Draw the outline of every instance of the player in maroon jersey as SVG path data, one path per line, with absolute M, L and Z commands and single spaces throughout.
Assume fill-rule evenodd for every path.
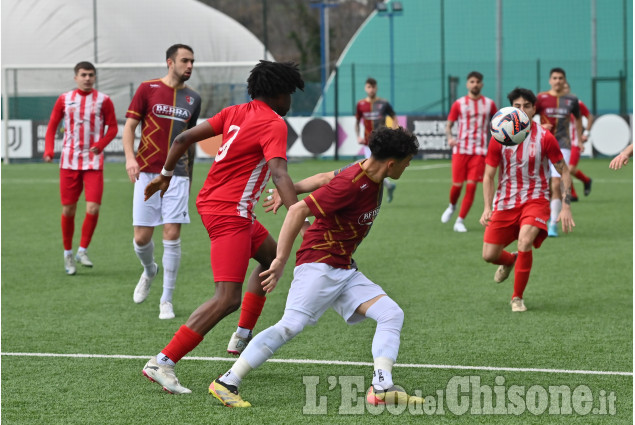
M 142 303 L 148 295 L 152 281 L 158 273 L 159 268 L 154 259 L 154 244 L 152 238 L 155 226 L 163 225 L 163 291 L 159 306 L 159 319 L 171 319 L 175 317 L 172 301 L 181 257 L 180 225 L 190 222 L 188 204 L 195 152 L 193 148 L 182 155 L 173 169 L 174 175 L 170 189 L 163 197 L 157 195 L 144 203 L 144 190 L 147 184 L 159 174 L 175 137 L 187 129 L 195 126 L 200 112 L 201 98 L 194 90 L 184 83 L 191 77 L 195 56 L 191 47 L 181 44 L 175 44 L 166 50 L 168 74 L 161 78 L 143 82 L 136 91 L 126 115 L 127 119 L 122 139 L 126 160 L 126 170 L 130 180 L 135 184 L 133 202 L 134 250 L 144 269 L 133 294 L 133 302 Z M 141 139 L 136 156 L 134 152 L 135 130 L 142 121 Z
M 159 354 L 148 361 L 143 370 L 144 375 L 157 382 L 171 393 L 187 393 L 192 392 L 180 384 L 174 373 L 175 364 L 202 341 L 203 337 L 221 320 L 241 306 L 242 288 L 250 257 L 259 263 L 249 279 L 237 331 L 232 337 L 228 351 L 240 352 L 249 341 L 251 332 L 263 308 L 266 292 L 259 273 L 268 269 L 276 254 L 276 243 L 265 228 L 255 219 L 253 209 L 271 176 L 287 208 L 298 201 L 287 170 L 287 126 L 283 118 L 290 109 L 291 95 L 297 88 L 303 89 L 304 83 L 296 65 L 288 63 L 261 62 L 252 69 L 248 81 L 248 92 L 253 100 L 247 103 L 226 108 L 210 119 L 181 134 L 175 139 L 160 174 L 149 183 L 145 191 L 146 200 L 160 191 L 162 197 L 171 185 L 171 176 L 179 158 L 196 142 L 222 134 L 224 139 L 197 199 L 197 208 L 211 241 L 210 256 L 215 285 L 215 295 L 196 309 L 170 342 Z M 241 346 L 232 343 L 238 336 L 242 342 Z
M 377 97 L 377 80 L 369 76 L 365 83 L 365 90 L 367 97 L 358 101 L 356 108 L 356 122 L 355 127 L 358 137 L 358 141 L 363 147 L 365 159 L 370 156 L 369 141 L 370 134 L 374 129 L 382 127 L 386 125 L 387 118 L 390 118 L 391 128 L 395 129 L 399 127 L 397 117 L 391 104 L 385 99 Z M 396 184 L 388 179 L 386 179 L 384 185 L 387 190 L 387 197 L 388 203 L 392 201 Z M 363 123 L 362 130 L 360 132 L 360 123 Z
M 584 103 L 579 99 L 580 115 L 587 118 L 587 124 L 585 129 L 584 125 L 579 140 L 576 125 L 575 116 L 571 116 L 570 121 L 571 155 L 569 162 L 569 168 L 571 176 L 576 178 L 583 182 L 584 186 L 584 195 L 587 196 L 590 194 L 592 183 L 592 179 L 587 176 L 577 167 L 580 159 L 580 155 L 584 150 L 584 144 L 588 139 L 590 129 L 593 123 L 594 118 Z M 578 197 L 573 184 L 572 185 L 572 201 L 578 201 Z M 569 95 L 570 91 L 570 86 L 566 81 L 564 93 Z
M 490 99 L 481 95 L 483 84 L 483 75 L 479 72 L 473 71 L 468 74 L 466 86 L 468 90 L 468 94 L 456 100 L 453 104 L 449 113 L 446 126 L 446 135 L 449 145 L 452 149 L 452 182 L 449 205 L 442 215 L 441 219 L 442 223 L 447 223 L 451 218 L 455 210 L 464 183 L 466 183 L 466 192 L 462 202 L 460 211 L 453 227 L 454 232 L 467 232 L 464 221 L 474 201 L 477 183 L 482 181 L 489 136 L 489 125 L 491 118 L 497 111 L 495 103 Z M 457 120 L 459 124 L 456 139 L 452 134 L 451 128 Z
M 582 134 L 582 124 L 578 98 L 571 94 L 565 94 L 566 74 L 562 68 L 553 68 L 550 72 L 549 83 L 551 87 L 550 91 L 538 93 L 535 107 L 536 113 L 540 115 L 541 125 L 550 131 L 556 137 L 566 163 L 569 163 L 571 153 L 570 120 L 572 114 L 575 118 L 576 131 L 579 139 Z M 548 228 L 548 235 L 553 238 L 558 236 L 556 220 L 562 207 L 561 200 L 563 196 L 561 185 L 561 177 L 559 172 L 551 165 L 551 200 L 550 204 L 551 210 L 550 220 Z
M 562 222 L 562 230 L 569 233 L 575 225 L 573 221 L 570 208 L 571 196 L 570 191 L 571 181 L 567 165 L 556 140 L 553 135 L 541 126 L 532 121 L 530 132 L 522 144 L 511 146 L 503 146 L 492 139 L 489 146 L 483 182 L 484 209 L 480 222 L 485 228 L 482 258 L 487 262 L 499 265 L 494 277 L 495 282 L 502 282 L 507 278 L 515 264 L 514 286 L 511 303 L 512 312 L 522 312 L 527 310 L 523 298 L 524 291 L 529 279 L 533 258 L 532 247 L 539 248 L 547 235 L 547 224 L 550 213 L 549 179 L 550 175 L 549 161 L 561 175 L 564 188 L 563 205 L 557 220 Z M 523 110 L 531 120 L 535 113 L 536 96 L 529 89 L 517 88 L 507 95 L 511 106 Z M 511 253 L 504 248 L 515 240 L 518 240 L 518 253 Z M 497 169 L 499 170 L 498 187 L 494 193 L 494 180 Z
M 370 139 L 371 157 L 337 172 L 334 178 L 289 209 L 280 233 L 277 254 L 269 269 L 260 274 L 267 278 L 261 283 L 267 291 L 273 290 L 280 279 L 297 235 L 308 217 L 315 216 L 315 221 L 304 233 L 301 246 L 297 252 L 293 280 L 289 292 L 284 313 L 279 322 L 258 334 L 227 373 L 210 384 L 210 392 L 227 407 L 251 407 L 238 393 L 238 386 L 249 371 L 260 366 L 283 345 L 288 342 L 310 324 L 315 324 L 324 312 L 331 307 L 349 324 L 355 324 L 369 317 L 378 322 L 372 345 L 374 368 L 372 384 L 367 395 L 368 402 L 372 404 L 422 402 L 421 398 L 409 396 L 392 382 L 392 368 L 398 353 L 404 313 L 380 286 L 371 281 L 352 264 L 352 255 L 368 234 L 381 206 L 382 200 L 383 182 L 386 176 L 398 180 L 418 150 L 417 138 L 406 130 L 382 127 L 372 132 Z
M 53 161 L 55 135 L 60 121 L 64 120 L 64 137 L 60 161 L 60 189 L 62 208 L 61 226 L 64 251 L 64 261 L 66 273 L 73 276 L 76 272 L 76 261 L 86 267 L 94 267 L 86 252 L 96 228 L 103 191 L 103 150 L 116 136 L 118 129 L 113 103 L 109 97 L 93 88 L 96 80 L 96 69 L 91 62 L 79 62 L 74 69 L 77 89 L 61 94 L 57 100 L 52 111 L 45 138 L 45 149 L 43 157 L 46 162 Z M 82 227 L 82 233 L 79 248 L 74 258 L 72 248 L 77 202 L 83 189 L 85 189 L 86 213 Z

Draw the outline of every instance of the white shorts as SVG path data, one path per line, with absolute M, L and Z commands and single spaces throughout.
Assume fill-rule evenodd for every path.
M 356 314 L 355 310 L 363 303 L 380 295 L 385 295 L 385 291 L 378 285 L 374 283 L 357 270 L 335 268 L 323 263 L 306 263 L 295 267 L 293 280 L 288 295 L 285 309 L 302 312 L 310 316 L 309 324 L 315 324 L 324 312 L 331 306 L 349 324 L 354 324 L 365 319 L 362 315 Z
M 170 185 L 163 198 L 160 197 L 160 192 L 155 193 L 150 199 L 144 202 L 144 191 L 146 187 L 158 174 L 152 173 L 141 172 L 139 178 L 135 183 L 133 202 L 133 226 L 140 226 L 155 227 L 167 223 L 190 223 L 190 219 L 188 210 L 189 194 L 189 188 L 190 182 L 188 177 L 178 176 L 173 176 L 171 180 Z
M 571 150 L 569 149 L 562 149 L 561 147 L 562 156 L 563 154 L 565 164 L 569 164 L 570 159 L 571 155 Z M 549 162 L 550 167 L 551 177 L 560 178 L 561 176 L 557 171 L 551 162 Z

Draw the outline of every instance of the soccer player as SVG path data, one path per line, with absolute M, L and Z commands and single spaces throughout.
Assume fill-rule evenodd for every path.
M 358 136 L 358 141 L 363 147 L 365 158 L 369 158 L 371 153 L 369 146 L 369 138 L 371 133 L 374 129 L 386 126 L 387 119 L 390 118 L 390 124 L 391 128 L 395 129 L 399 127 L 397 117 L 390 103 L 385 99 L 377 97 L 377 80 L 369 76 L 365 83 L 365 90 L 367 97 L 358 101 L 357 103 L 355 116 L 356 120 L 355 129 Z M 392 201 L 396 184 L 388 179 L 385 179 L 384 184 L 387 190 L 387 197 L 388 203 Z M 360 124 L 363 120 L 363 130 L 360 132 Z
M 372 385 L 367 394 L 367 402 L 374 404 L 411 402 L 422 399 L 410 396 L 393 384 L 392 369 L 397 357 L 404 314 L 402 310 L 379 285 L 372 282 L 353 265 L 352 254 L 368 234 L 381 206 L 382 200 L 383 182 L 385 178 L 399 179 L 418 149 L 416 136 L 402 129 L 395 130 L 384 127 L 373 131 L 369 141 L 371 157 L 339 171 L 332 180 L 289 209 L 280 232 L 277 253 L 269 268 L 260 275 L 267 278 L 262 282 L 264 290 L 271 291 L 276 287 L 290 255 L 294 241 L 305 221 L 311 216 L 315 216 L 315 222 L 304 232 L 302 244 L 296 255 L 296 265 L 283 316 L 278 323 L 257 334 L 228 372 L 210 384 L 209 391 L 225 405 L 232 407 L 250 407 L 250 403 L 242 399 L 238 392 L 239 385 L 249 371 L 260 366 L 283 345 L 288 342 L 310 324 L 314 324 L 330 306 L 349 324 L 355 324 L 369 317 L 378 323 L 372 343 L 374 366 Z
M 467 76 L 466 86 L 469 93 L 454 102 L 449 113 L 446 126 L 446 135 L 449 145 L 452 149 L 452 185 L 450 191 L 450 204 L 441 216 L 442 223 L 447 223 L 451 218 L 454 212 L 464 184 L 466 181 L 466 192 L 461 204 L 461 208 L 453 228 L 454 232 L 467 232 L 464 221 L 474 201 L 477 183 L 482 181 L 489 131 L 489 124 L 492 117 L 497 111 L 494 101 L 480 94 L 483 87 L 483 76 L 480 72 L 472 71 Z M 458 120 L 459 121 L 457 138 L 453 138 L 452 131 L 453 124 Z
M 569 162 L 569 169 L 571 176 L 575 177 L 584 183 L 584 195 L 589 196 L 591 189 L 592 179 L 585 175 L 582 171 L 577 168 L 579 161 L 581 152 L 584 152 L 584 144 L 588 139 L 590 129 L 593 123 L 594 118 L 584 103 L 579 99 L 580 115 L 587 118 L 587 126 L 582 128 L 582 134 L 578 140 L 578 136 L 575 122 L 575 118 L 572 114 L 570 121 L 571 155 Z M 572 185 L 572 201 L 578 201 L 578 197 L 573 184 Z M 570 91 L 570 86 L 566 81 L 564 93 L 569 95 Z
M 629 162 L 629 158 L 633 156 L 633 146 L 634 145 L 630 144 L 619 154 L 610 162 L 609 168 L 616 170 L 620 169 Z
M 578 98 L 571 94 L 565 94 L 566 72 L 561 68 L 551 68 L 549 82 L 551 90 L 539 93 L 535 104 L 536 114 L 540 114 L 541 125 L 550 131 L 556 137 L 566 163 L 568 164 L 571 154 L 570 119 L 572 114 L 575 118 L 576 133 L 579 140 L 582 135 L 582 123 Z M 551 176 L 551 211 L 547 234 L 551 237 L 558 237 L 556 220 L 562 208 L 562 202 L 563 194 L 561 186 L 561 174 L 550 164 Z
M 185 84 L 192 74 L 194 59 L 193 48 L 182 44 L 174 44 L 166 50 L 168 74 L 161 78 L 143 82 L 138 88 L 129 107 L 122 140 L 126 159 L 126 170 L 130 180 L 135 184 L 133 202 L 134 250 L 144 269 L 133 294 L 133 302 L 142 303 L 148 296 L 151 284 L 160 269 L 154 259 L 153 231 L 156 226 L 163 225 L 163 290 L 159 307 L 159 319 L 171 319 L 175 317 L 172 301 L 181 257 L 181 246 L 180 233 L 182 224 L 190 222 L 188 204 L 195 152 L 194 148 L 183 153 L 173 169 L 174 177 L 169 191 L 163 196 L 156 196 L 144 203 L 144 187 L 159 174 L 175 137 L 187 129 L 195 126 L 200 112 L 201 99 L 197 92 Z M 142 120 L 141 138 L 136 157 L 134 151 L 135 129 Z
M 541 126 L 532 121 L 530 132 L 522 144 L 514 146 L 504 146 L 492 140 L 489 145 L 483 182 L 484 209 L 480 222 L 485 228 L 482 258 L 487 262 L 499 265 L 494 277 L 495 282 L 502 282 L 506 280 L 515 264 L 514 286 L 511 303 L 511 312 L 523 312 L 527 309 L 524 303 L 523 294 L 529 279 L 533 258 L 532 247 L 539 248 L 547 235 L 547 223 L 550 213 L 549 188 L 549 161 L 561 175 L 564 186 L 563 204 L 557 220 L 562 222 L 562 230 L 569 233 L 575 225 L 570 210 L 571 195 L 570 193 L 571 181 L 567 165 L 556 140 L 553 135 Z M 531 120 L 535 113 L 536 96 L 528 89 L 516 88 L 507 95 L 512 106 L 524 111 Z M 504 248 L 517 239 L 517 253 L 511 253 Z M 500 169 L 496 194 L 494 192 L 494 180 L 497 169 Z
M 44 161 L 51 162 L 54 156 L 55 134 L 60 121 L 64 119 L 64 136 L 60 162 L 60 189 L 62 208 L 61 222 L 65 270 L 68 275 L 76 275 L 76 261 L 86 267 L 94 267 L 87 254 L 87 250 L 97 225 L 103 190 L 103 150 L 116 136 L 118 129 L 113 103 L 108 95 L 93 89 L 96 79 L 96 69 L 91 62 L 79 62 L 74 69 L 77 88 L 59 96 L 53 108 L 45 137 Z M 77 204 L 80 194 L 85 187 L 86 213 L 83 223 L 79 248 L 74 258 L 72 248 Z
M 253 100 L 247 103 L 226 108 L 210 119 L 179 135 L 173 143 L 161 173 L 148 184 L 145 192 L 146 200 L 158 191 L 163 195 L 170 186 L 173 171 L 179 157 L 196 142 L 221 134 L 224 139 L 197 199 L 197 208 L 211 241 L 210 256 L 215 285 L 215 295 L 197 308 L 175 334 L 171 341 L 157 356 L 150 359 L 142 370 L 145 376 L 163 386 L 166 391 L 176 394 L 192 392 L 180 384 L 174 373 L 175 364 L 202 341 L 204 336 L 222 319 L 237 309 L 241 304 L 242 285 L 250 257 L 259 263 L 250 277 L 244 299 L 237 333 L 243 331 L 241 347 L 234 343 L 235 333 L 228 349 L 239 353 L 249 341 L 250 334 L 264 305 L 266 292 L 259 273 L 267 269 L 275 257 L 277 245 L 266 229 L 256 220 L 253 209 L 271 176 L 287 208 L 298 200 L 287 170 L 286 152 L 287 144 L 287 126 L 282 117 L 290 110 L 291 95 L 297 88 L 303 89 L 304 83 L 296 65 L 288 63 L 261 62 L 252 69 L 248 81 L 248 92 Z

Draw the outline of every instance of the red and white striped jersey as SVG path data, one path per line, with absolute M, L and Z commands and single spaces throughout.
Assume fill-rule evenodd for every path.
M 549 183 L 550 173 L 548 160 L 554 164 L 563 159 L 558 143 L 553 134 L 534 122 L 531 123 L 531 131 L 523 143 L 515 146 L 503 146 L 492 138 L 486 158 L 486 164 L 495 167 L 499 167 L 498 186 L 494 201 L 494 210 L 506 210 L 518 207 L 532 200 L 540 200 L 549 201 Z
M 476 99 L 472 99 L 467 95 L 456 100 L 452 106 L 448 118 L 449 121 L 458 121 L 457 145 L 453 147 L 453 154 L 480 155 L 485 156 L 487 151 L 487 142 L 489 138 L 489 127 L 491 118 L 497 111 L 494 101 L 484 96 L 480 96 Z
M 570 124 L 569 129 L 570 127 L 571 147 L 579 147 L 580 143 L 579 142 L 577 133 L 576 128 L 576 122 L 575 117 L 572 113 L 570 119 Z M 589 119 L 590 112 L 584 103 L 579 99 L 579 104 L 581 116 Z
M 52 112 L 49 122 L 45 139 L 45 156 L 53 157 L 55 134 L 60 121 L 64 119 L 64 136 L 62 150 L 60 157 L 60 168 L 76 170 L 101 170 L 103 166 L 103 150 L 115 137 L 118 129 L 113 104 L 109 96 L 96 90 L 86 92 L 76 89 L 62 94 L 57 100 Z M 95 146 L 99 148 L 100 153 L 96 154 L 88 150 Z M 104 135 L 106 125 L 109 131 Z

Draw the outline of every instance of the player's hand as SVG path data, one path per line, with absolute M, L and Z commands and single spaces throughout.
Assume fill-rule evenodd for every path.
M 625 165 L 627 165 L 629 161 L 629 157 L 628 156 L 623 154 L 624 153 L 620 153 L 610 162 L 609 167 L 611 169 L 616 170 L 620 169 Z
M 48 163 L 51 163 L 53 159 L 53 157 L 48 155 L 45 155 L 43 158 L 44 161 Z
M 570 208 L 565 208 L 563 207 L 557 219 L 557 222 L 561 222 L 563 232 L 568 233 L 572 231 L 575 224 L 572 217 Z
M 92 147 L 88 150 L 94 154 L 100 154 L 101 152 L 101 150 L 96 146 L 94 146 Z
M 160 190 L 160 197 L 162 198 L 167 190 L 170 183 L 171 177 L 167 177 L 161 174 L 160 174 L 152 180 L 146 187 L 144 191 L 144 201 L 146 201 L 158 191 Z
M 489 222 L 491 219 L 492 213 L 491 209 L 487 209 L 485 210 L 484 210 L 482 215 L 480 219 L 480 223 L 485 227 L 489 224 Z
M 554 127 L 553 126 L 551 123 L 542 123 L 541 125 L 544 129 L 549 130 L 550 130 Z
M 584 142 L 583 142 L 579 144 L 580 153 L 584 153 L 585 149 L 585 147 Z M 588 141 L 588 138 L 587 139 Z
M 265 212 L 273 211 L 274 214 L 276 214 L 278 209 L 283 205 L 282 200 L 278 193 L 277 189 L 268 189 L 267 193 L 271 194 L 265 198 L 262 206 L 265 208 Z
M 358 143 L 361 144 L 366 144 L 365 142 L 365 138 L 362 136 L 358 136 Z
M 131 160 L 126 160 L 126 170 L 130 180 L 133 184 L 136 180 L 138 180 L 140 173 L 140 168 L 136 160 L 134 159 L 129 159 Z
M 267 294 L 274 290 L 284 270 L 285 263 L 277 258 L 275 258 L 272 262 L 269 269 L 264 271 L 258 275 L 261 277 L 267 277 L 261 284 L 263 289 Z
M 448 145 L 451 149 L 452 148 L 458 144 L 457 139 L 453 137 L 449 138 L 448 139 Z

